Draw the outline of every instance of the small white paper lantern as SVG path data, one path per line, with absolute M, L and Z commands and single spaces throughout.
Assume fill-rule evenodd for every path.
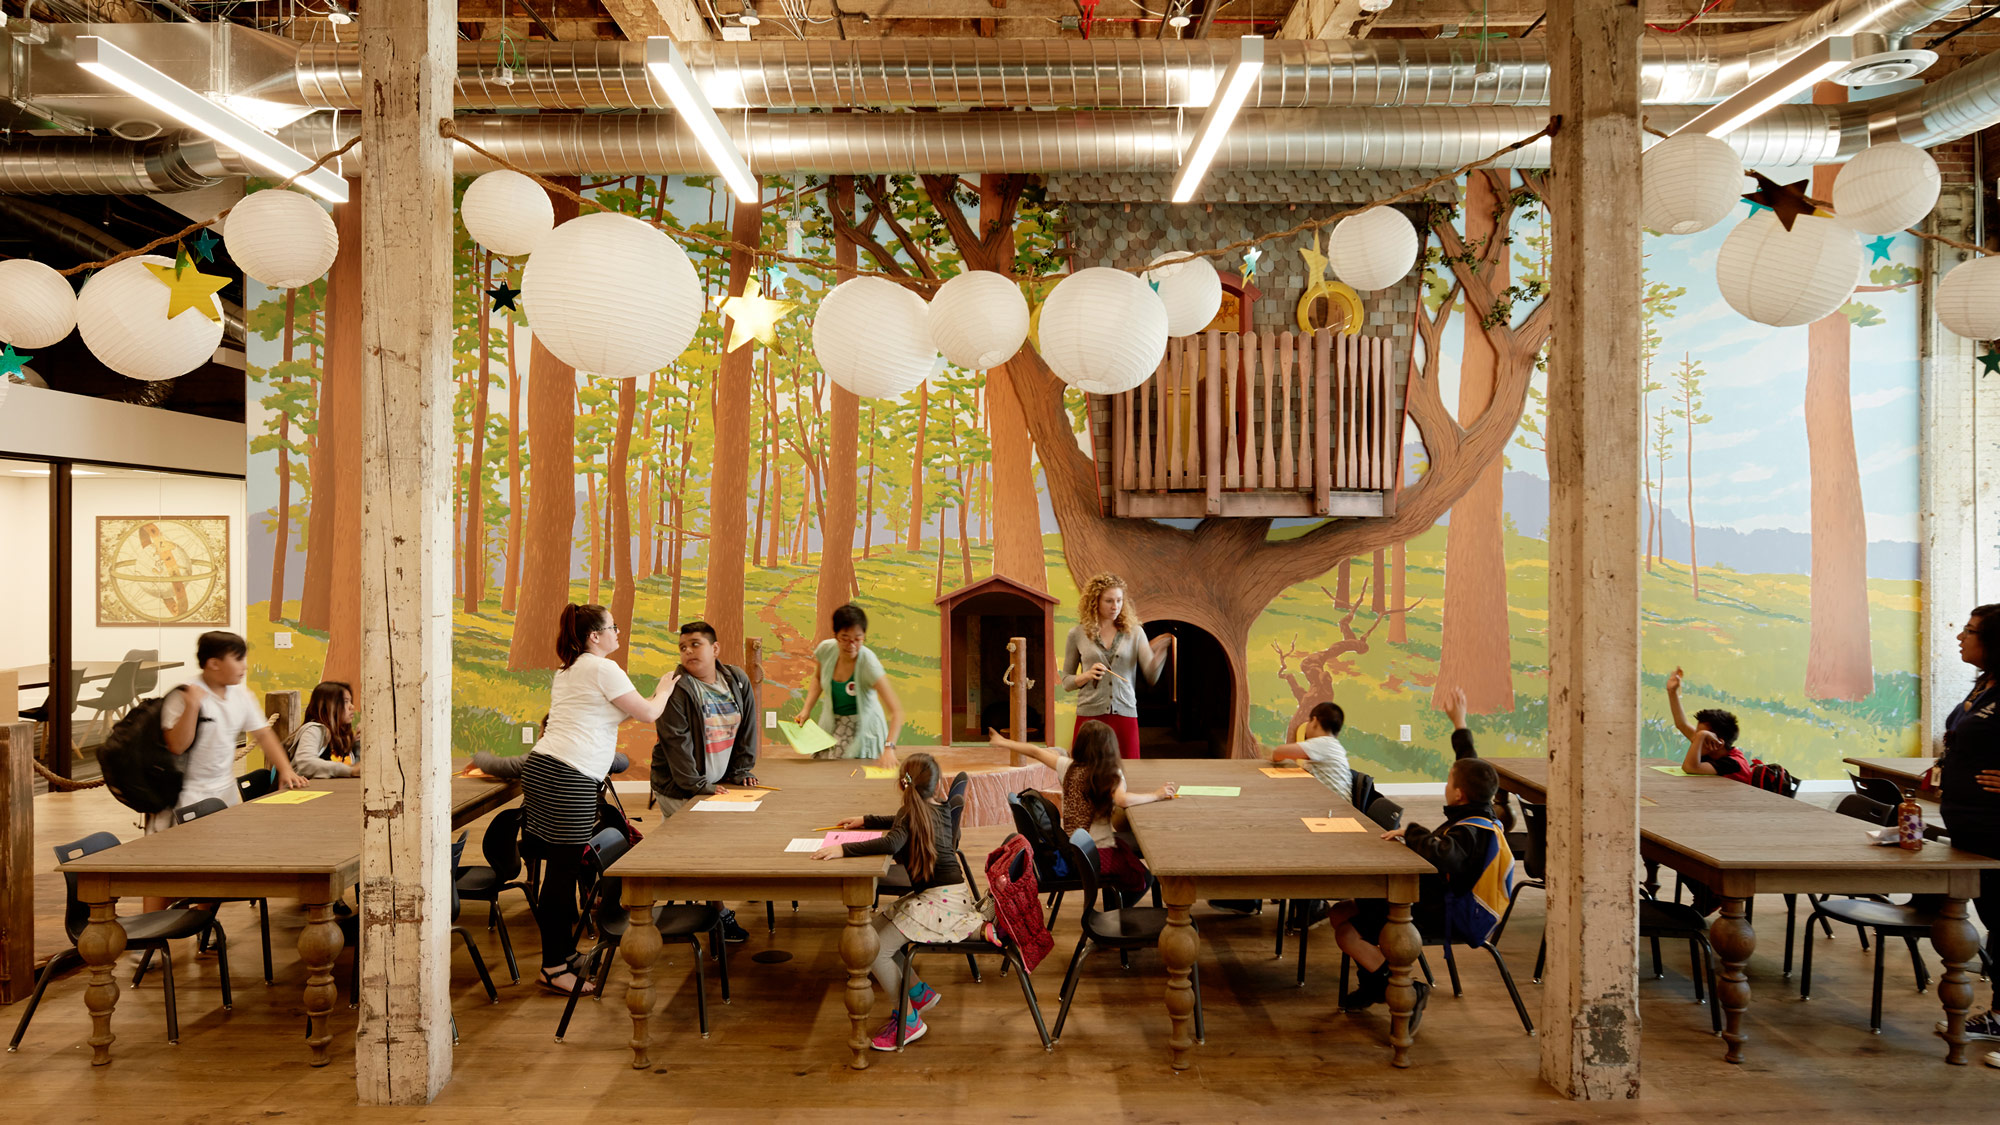
M 169 289 L 145 267 L 147 263 L 172 267 L 174 260 L 153 254 L 123 260 L 94 274 L 84 285 L 76 301 L 77 325 L 86 347 L 107 367 L 131 378 L 155 381 L 180 377 L 210 360 L 224 335 L 219 303 L 212 294 L 209 299 L 217 315 L 213 321 L 198 310 L 186 310 L 169 321 Z
M 231 259 L 251 277 L 277 290 L 303 287 L 327 273 L 338 251 L 338 230 L 333 220 L 319 203 L 303 193 L 284 190 L 264 190 L 250 194 L 233 207 L 224 222 L 223 236 Z
M 1643 197 L 1641 217 L 1643 227 L 1666 234 L 1683 235 L 1708 230 L 1727 217 L 1740 203 L 1745 178 L 1740 157 L 1725 140 L 1702 133 L 1688 132 L 1663 139 L 1645 152 L 1642 162 Z
M 1156 291 L 1168 312 L 1168 336 L 1183 337 L 1201 331 L 1212 322 L 1221 306 L 1222 290 L 1220 276 L 1207 258 L 1189 258 L 1166 265 L 1157 264 L 1178 255 L 1171 252 L 1154 260 L 1144 277 L 1149 283 L 1157 283 Z
M 1329 239 L 1327 255 L 1332 268 L 1339 279 L 1356 290 L 1373 291 L 1390 287 L 1408 275 L 1415 264 L 1419 246 L 1417 233 L 1407 217 L 1392 207 L 1382 206 L 1342 219 L 1334 228 Z
M 821 302 L 811 328 L 815 356 L 832 381 L 862 398 L 895 399 L 921 385 L 936 369 L 937 349 L 932 340 L 929 308 L 920 296 L 895 282 L 875 277 L 857 277 L 837 285 Z
M 2000 257 L 1978 257 L 1957 265 L 1943 276 L 1936 291 L 1936 308 L 1939 321 L 1948 330 L 1959 336 L 1976 340 L 2000 339 Z
M 929 329 L 937 350 L 951 363 L 969 370 L 985 370 L 1003 363 L 1017 353 L 1026 339 L 1030 320 L 1029 306 L 1017 285 L 999 273 L 988 271 L 966 271 L 944 282 L 929 303 Z
M 704 296 L 695 270 L 683 250 L 665 233 L 637 218 L 609 212 L 594 212 L 565 222 L 548 236 L 523 270 L 521 295 L 535 340 L 577 371 L 617 378 L 633 378 L 659 370 L 675 361 L 693 339 L 704 308 Z
M 482 174 L 468 186 L 461 200 L 460 214 L 467 231 L 476 241 L 494 254 L 509 256 L 531 254 L 552 231 L 554 224 L 553 205 L 546 191 L 530 177 L 507 168 Z
M 47 264 L 27 259 L 0 260 L 0 342 L 14 345 L 18 350 L 53 346 L 69 335 L 76 322 L 75 295 L 69 281 Z
M 1864 251 L 1853 233 L 1828 218 L 1799 215 L 1788 233 L 1774 214 L 1761 211 L 1732 229 L 1719 251 L 1716 272 L 1718 287 L 1726 302 L 1747 319 L 1773 326 L 1798 326 L 1816 321 L 1842 307 L 1857 285 L 1864 266 Z
M 1160 297 L 1138 276 L 1110 267 L 1090 267 L 1072 274 L 1057 284 L 1042 307 L 1038 327 L 1039 352 L 1054 373 L 1067 384 L 1092 394 L 1113 395 L 1137 387 L 1153 375 L 1164 355 L 1168 336 L 1168 312 Z
M 1934 160 L 1926 150 L 1904 142 L 1886 142 L 1873 145 L 1856 156 L 1837 174 L 1830 199 L 1839 224 L 1870 235 L 1891 234 L 1915 225 L 1931 212 L 1940 194 L 1940 173 Z

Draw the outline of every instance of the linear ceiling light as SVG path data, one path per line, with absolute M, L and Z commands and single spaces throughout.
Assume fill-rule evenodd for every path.
M 1234 68 L 1202 119 L 1195 143 L 1176 177 L 1171 197 L 1172 202 L 1182 203 L 1190 201 L 1199 187 L 1224 137 L 1261 74 L 1264 63 L 1264 40 L 1247 35 L 1239 41 L 1239 56 Z
M 163 111 L 184 124 L 237 151 L 255 163 L 284 177 L 292 177 L 312 166 L 314 160 L 265 134 L 255 123 L 205 97 L 116 46 L 97 36 L 80 36 L 75 40 L 77 65 L 107 83 Z M 343 203 L 349 198 L 345 179 L 327 168 L 320 168 L 299 177 L 293 182 L 332 202 Z
M 696 84 L 677 43 L 669 37 L 657 36 L 646 40 L 646 63 L 654 78 L 663 88 L 682 121 L 691 129 L 710 161 L 729 184 L 739 201 L 761 198 L 761 187 L 751 173 L 740 151 L 725 131 L 715 111 Z
M 1719 104 L 1707 109 L 1678 128 L 1673 133 L 1695 132 L 1722 137 L 1756 119 L 1800 92 L 1847 69 L 1855 59 L 1853 39 L 1849 37 L 1831 37 L 1821 41 L 1745 87 Z

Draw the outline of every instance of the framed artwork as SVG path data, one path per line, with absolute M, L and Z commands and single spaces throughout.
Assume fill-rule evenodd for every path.
M 163 625 L 222 628 L 230 622 L 229 516 L 99 516 L 96 522 L 97 625 L 104 627 L 155 627 Z

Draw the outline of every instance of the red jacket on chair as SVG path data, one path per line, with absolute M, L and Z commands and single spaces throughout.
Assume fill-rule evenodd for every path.
M 986 857 L 986 870 L 989 893 L 995 904 L 994 922 L 1018 947 L 1028 970 L 1032 971 L 1054 946 L 1043 916 L 1033 858 L 1028 841 L 1019 834 L 1010 834 L 1004 842 Z

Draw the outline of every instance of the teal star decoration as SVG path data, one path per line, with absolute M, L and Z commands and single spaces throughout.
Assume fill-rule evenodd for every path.
M 521 292 L 519 288 L 512 288 L 506 281 L 502 281 L 498 286 L 492 289 L 486 290 L 487 295 L 491 298 L 493 311 L 508 310 L 519 311 L 515 303 Z
M 1763 204 L 1756 201 L 1745 199 L 1749 206 L 1749 214 L 1745 218 L 1753 218 L 1760 211 L 1768 211 L 1772 209 Z
M 1153 292 L 1158 293 L 1160 289 L 1160 283 L 1155 277 L 1147 276 L 1146 280 Z
M 1894 235 L 1883 235 L 1865 242 L 1865 245 L 1872 255 L 1871 261 L 1886 261 L 1890 259 L 1890 250 L 1894 241 Z
M 1983 366 L 1982 377 L 1989 374 L 2000 373 L 2000 349 L 1996 349 L 1989 343 L 1988 350 L 1977 357 Z
M 215 235 L 212 229 L 204 228 L 194 241 L 195 253 L 201 262 L 213 262 L 215 248 L 222 244 L 223 240 Z
M 0 376 L 22 374 L 24 365 L 35 356 L 18 354 L 11 345 L 0 345 Z
M 1254 247 L 1245 252 L 1243 259 L 1243 274 L 1246 279 L 1255 275 L 1258 263 L 1262 253 L 1261 248 Z

